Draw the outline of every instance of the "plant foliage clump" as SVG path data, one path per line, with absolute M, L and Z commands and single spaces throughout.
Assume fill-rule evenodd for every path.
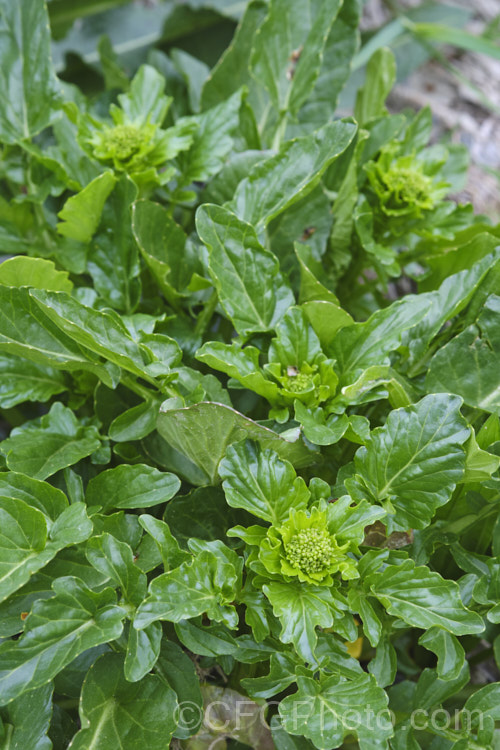
M 367 64 L 362 87 L 350 67 L 359 45 L 359 4 L 353 0 L 251 0 L 235 20 L 233 2 L 194 3 L 172 9 L 169 2 L 141 13 L 170 13 L 169 34 L 186 34 L 216 23 L 212 47 L 198 59 L 182 49 L 143 49 L 126 70 L 106 37 L 99 42 L 100 64 L 83 61 L 84 79 L 69 64 L 59 79 L 52 64 L 48 11 L 41 0 L 0 0 L 0 143 L 0 248 L 0 358 L 0 748 L 95 750 L 237 748 L 401 750 L 492 750 L 499 747 L 500 587 L 500 229 L 449 197 L 463 186 L 467 155 L 457 145 L 430 145 L 432 112 L 389 114 L 384 103 L 397 75 L 392 52 L 379 48 Z M 338 117 L 338 97 L 354 100 L 353 117 Z M 48 5 L 58 37 L 63 31 L 54 0 Z M 494 677 L 482 682 L 476 666 L 483 659 Z M 119 9 L 120 18 L 136 18 L 133 6 Z

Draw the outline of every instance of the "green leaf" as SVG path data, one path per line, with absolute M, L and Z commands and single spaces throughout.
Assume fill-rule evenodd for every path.
M 476 726 L 480 722 L 486 718 L 490 717 L 495 721 L 500 720 L 500 683 L 496 683 L 487 685 L 481 688 L 468 698 L 465 704 L 464 709 L 472 719 L 472 726 Z
M 197 181 L 205 181 L 220 171 L 233 145 L 232 135 L 239 126 L 239 113 L 244 93 L 240 90 L 226 100 L 199 115 L 183 118 L 178 123 L 195 123 L 197 127 L 191 148 L 179 157 L 181 172 L 180 184 L 187 185 Z
M 245 222 L 252 224 L 259 233 L 273 218 L 312 191 L 319 182 L 324 172 L 349 145 L 354 137 L 357 127 L 351 122 L 336 121 L 325 125 L 313 134 L 285 142 L 277 155 L 257 164 L 239 185 L 229 208 Z
M 46 4 L 37 0 L 23 0 L 13 3 L 8 0 L 2 0 L 0 4 L 0 36 L 2 40 L 0 55 L 0 76 L 2 95 L 0 99 L 0 137 L 3 142 L 12 144 L 32 137 L 49 125 L 60 92 L 60 88 L 53 69 L 50 51 L 51 39 Z
M 55 369 L 24 360 L 13 355 L 0 356 L 0 406 L 4 409 L 9 409 L 24 401 L 45 402 L 55 395 L 69 388 L 63 375 Z
M 364 86 L 358 91 L 355 108 L 355 117 L 361 125 L 373 118 L 386 114 L 385 101 L 393 86 L 396 78 L 396 61 L 393 53 L 389 48 L 385 47 L 375 52 L 368 63 L 366 71 L 366 78 Z
M 180 295 L 190 283 L 193 272 L 201 272 L 201 267 L 197 258 L 192 258 L 185 232 L 174 220 L 166 209 L 158 204 L 150 201 L 139 201 L 134 204 L 132 214 L 132 229 L 141 253 L 152 274 L 168 302 L 175 306 Z
M 199 680 L 194 663 L 178 644 L 164 639 L 162 643 L 160 656 L 156 666 L 156 673 L 175 691 L 179 705 L 181 709 L 178 719 L 178 725 L 174 733 L 175 738 L 185 739 L 196 733 L 200 726 L 203 715 L 203 703 Z
M 241 565 L 235 553 L 228 548 L 224 550 L 221 542 L 199 542 L 201 551 L 192 560 L 184 562 L 177 568 L 154 578 L 150 585 L 150 594 L 138 609 L 133 625 L 140 629 L 159 619 L 175 622 L 185 619 L 189 619 L 205 613 L 212 620 L 225 623 L 230 627 L 236 627 L 238 620 L 235 608 L 231 605 L 235 597 L 240 580 Z
M 209 250 L 209 268 L 222 306 L 239 333 L 246 334 L 258 331 L 267 331 L 273 328 L 294 301 L 291 290 L 280 273 L 278 260 L 259 243 L 254 229 L 225 208 L 207 204 L 197 210 L 196 220 L 198 233 Z
M 288 653 L 280 653 L 278 652 L 271 655 L 269 668 L 269 672 L 267 675 L 255 678 L 244 678 L 242 681 L 242 686 L 247 693 L 254 699 L 267 699 L 283 691 L 296 681 L 297 658 Z
M 223 372 L 237 380 L 245 387 L 264 397 L 271 402 L 277 398 L 279 389 L 277 384 L 269 380 L 262 374 L 259 362 L 259 350 L 252 346 L 247 346 L 242 349 L 241 345 L 235 342 L 229 345 L 218 342 L 207 341 L 196 354 L 196 359 L 215 369 Z
M 302 309 L 319 339 L 323 348 L 327 350 L 335 339 L 339 330 L 345 327 L 350 327 L 354 322 L 350 314 L 338 305 L 328 300 L 310 300 L 301 305 Z
M 500 60 L 500 49 L 497 44 L 482 36 L 468 32 L 462 29 L 457 29 L 444 24 L 434 23 L 413 23 L 405 18 L 405 26 L 409 27 L 414 34 L 427 40 L 441 42 L 478 53 L 493 57 Z
M 94 373 L 109 387 L 115 387 L 117 380 L 117 372 L 115 367 L 111 365 L 104 366 L 96 354 L 84 349 L 69 336 L 56 326 L 42 310 L 31 295 L 34 290 L 0 287 L 0 319 L 1 323 L 0 342 L 0 351 L 21 356 L 42 365 L 71 371 L 86 370 Z
M 317 748 L 340 747 L 345 737 L 352 734 L 358 739 L 360 750 L 371 750 L 387 748 L 387 739 L 392 736 L 393 730 L 387 706 L 387 695 L 377 684 L 373 676 L 365 674 L 349 681 L 333 676 L 320 681 L 307 677 L 298 677 L 298 691 L 281 702 L 279 710 L 284 729 L 294 735 L 302 735 L 311 740 Z
M 87 516 L 84 503 L 77 503 L 64 509 L 54 524 L 50 524 L 43 512 L 17 498 L 0 497 L 0 516 L 1 520 L 0 545 L 0 601 L 4 600 L 26 583 L 32 575 L 45 566 L 63 548 L 86 540 L 92 534 L 92 524 Z
M 342 377 L 342 382 L 348 383 L 353 381 L 353 375 L 372 365 L 390 364 L 387 355 L 399 347 L 403 332 L 411 329 L 423 319 L 431 307 L 431 301 L 421 296 L 409 295 L 386 308 L 376 311 L 366 322 L 353 324 L 345 327 L 336 334 L 331 346 L 331 353 L 337 360 Z
M 138 195 L 137 186 L 124 174 L 118 182 L 103 210 L 100 226 L 88 250 L 87 269 L 93 279 L 96 290 L 111 307 L 128 312 L 136 307 L 140 294 L 140 283 L 137 278 L 140 272 L 139 255 L 131 227 L 131 208 Z
M 336 111 L 337 99 L 351 72 L 351 59 L 359 44 L 358 30 L 360 11 L 360 2 L 344 2 L 331 29 L 323 49 L 322 62 L 321 68 L 313 90 L 309 92 L 308 98 L 298 114 L 299 127 L 289 126 L 288 131 L 295 135 L 297 129 L 301 133 L 318 129 L 326 122 L 334 119 Z
M 392 411 L 389 415 L 385 425 L 373 431 L 367 446 L 359 448 L 355 457 L 355 468 L 365 492 L 376 501 L 395 511 L 394 521 L 402 529 L 423 528 L 429 524 L 437 508 L 448 502 L 455 486 L 462 478 L 465 465 L 465 454 L 463 446 L 469 436 L 469 429 L 459 410 L 461 403 L 459 398 L 443 394 L 434 394 L 426 397 L 413 406 Z
M 437 673 L 440 678 L 446 680 L 452 680 L 457 679 L 462 671 L 465 661 L 465 652 L 462 646 L 456 637 L 440 627 L 432 627 L 423 634 L 419 639 L 419 644 L 431 651 L 436 655 L 438 660 L 437 667 Z
M 339 415 L 331 415 L 326 418 L 324 409 L 320 407 L 313 409 L 307 407 L 299 401 L 297 399 L 294 404 L 295 412 L 295 418 L 302 426 L 304 434 L 308 440 L 317 445 L 330 445 L 336 443 L 343 437 L 349 426 L 349 419 L 345 414 Z
M 286 520 L 291 509 L 306 508 L 310 495 L 303 479 L 297 476 L 293 467 L 290 463 L 279 458 L 278 454 L 270 450 L 261 450 L 258 444 L 247 441 L 229 446 L 219 466 L 219 474 L 222 479 L 227 502 L 232 507 L 243 508 L 258 517 L 277 525 Z
M 111 172 L 107 171 L 97 177 L 78 193 L 67 200 L 62 210 L 58 213 L 58 217 L 63 220 L 57 226 L 58 233 L 79 242 L 86 243 L 90 242 L 98 227 L 105 202 L 116 184 L 116 179 Z
M 177 701 L 174 691 L 155 675 L 148 675 L 138 682 L 128 682 L 123 675 L 123 658 L 118 654 L 105 654 L 96 661 L 90 669 L 83 685 L 79 709 L 81 728 L 71 742 L 72 750 L 106 750 L 111 747 L 146 747 L 150 750 L 164 750 L 169 743 L 176 726 Z
M 163 636 L 163 630 L 161 624 L 157 622 L 154 622 L 140 631 L 130 626 L 124 665 L 124 673 L 127 680 L 131 682 L 136 682 L 142 679 L 146 674 L 152 670 L 156 663 L 160 652 L 160 648 Z
M 32 750 L 52 750 L 53 746 L 47 735 L 52 716 L 52 696 L 53 686 L 49 684 L 25 694 L 12 701 L 6 706 L 0 709 L 0 733 L 2 724 L 5 731 L 5 736 L 0 735 L 0 747 L 4 750 L 10 750 L 10 748 L 28 748 Z M 25 720 L 29 716 L 29 721 Z
M 180 549 L 177 539 L 173 536 L 167 523 L 147 514 L 139 515 L 139 522 L 144 529 L 154 540 L 161 554 L 165 571 L 169 571 L 177 567 L 187 560 L 191 557 L 188 553 Z
M 316 663 L 315 650 L 317 639 L 316 627 L 329 628 L 333 623 L 333 610 L 335 606 L 335 601 L 329 588 L 325 586 L 314 586 L 294 581 L 286 583 L 273 581 L 263 586 L 263 591 L 272 604 L 274 614 L 280 620 L 282 628 L 279 638 L 285 643 L 292 643 L 300 656 L 307 662 Z
M 295 242 L 294 247 L 295 253 L 299 262 L 300 270 L 300 288 L 299 301 L 301 304 L 313 300 L 319 300 L 331 302 L 335 305 L 339 306 L 339 301 L 335 294 L 324 286 L 317 278 L 323 273 L 322 266 L 314 256 L 312 249 L 306 244 Z M 351 322 L 350 316 L 348 316 Z
M 146 575 L 134 564 L 134 557 L 131 547 L 127 544 L 118 540 L 108 532 L 97 536 L 93 536 L 86 545 L 86 555 L 90 563 L 104 576 L 120 589 L 123 599 L 136 606 L 140 604 L 146 595 L 147 587 Z
M 135 126 L 140 127 L 149 122 L 160 125 L 162 124 L 172 99 L 164 94 L 166 80 L 156 69 L 149 65 L 141 65 L 131 83 L 129 91 L 117 97 L 121 108 L 130 122 L 133 122 Z
M 64 291 L 70 293 L 73 288 L 73 284 L 70 280 L 67 271 L 58 271 L 52 261 L 39 258 L 17 256 L 3 261 L 0 265 L 0 284 L 17 287 L 26 286 L 53 291 Z
M 265 17 L 268 10 L 268 3 L 261 0 L 254 0 L 247 4 L 241 21 L 230 44 L 212 70 L 203 87 L 202 94 L 202 110 L 226 100 L 243 85 L 251 85 L 253 82 L 250 76 L 249 68 L 254 36 Z M 250 97 L 254 106 L 254 96 Z
M 368 666 L 368 670 L 375 678 L 378 685 L 383 688 L 392 685 L 396 676 L 397 666 L 397 654 L 394 647 L 388 638 L 386 637 L 381 639 L 377 646 L 374 658 L 370 662 Z
M 13 430 L 9 438 L 0 443 L 0 449 L 6 457 L 7 464 L 10 469 L 24 473 L 36 479 L 44 479 L 90 455 L 100 448 L 101 444 L 96 426 L 84 426 L 80 424 L 72 411 L 57 401 L 47 414 L 42 417 Z
M 500 413 L 500 361 L 498 353 L 500 342 L 499 334 L 500 308 L 500 297 L 490 296 L 487 301 L 475 325 L 469 327 L 440 349 L 432 358 L 426 381 L 427 390 L 452 392 L 461 396 L 467 404 L 492 413 Z
M 25 691 L 34 689 L 47 683 L 79 654 L 88 649 L 119 637 L 122 630 L 122 619 L 125 613 L 116 603 L 115 592 L 108 588 L 96 594 L 78 579 L 69 576 L 55 579 L 52 586 L 55 595 L 46 601 L 40 600 L 35 603 L 27 620 L 24 634 L 19 640 L 3 642 L 0 646 L 0 705 L 7 703 Z
M 141 439 L 152 433 L 155 429 L 159 410 L 159 401 L 148 399 L 118 415 L 110 424 L 108 432 L 110 438 L 116 442 L 126 442 Z
M 466 445 L 466 461 L 464 475 L 462 481 L 464 483 L 472 483 L 481 482 L 489 479 L 498 469 L 500 465 L 500 457 L 481 449 L 477 442 L 475 434 L 472 427 L 470 437 Z
M 296 467 L 303 467 L 312 462 L 314 455 L 300 442 L 290 442 L 274 432 L 245 417 L 235 410 L 222 404 L 203 402 L 190 407 L 160 411 L 158 422 L 158 431 L 169 444 L 183 455 L 188 457 L 203 473 L 203 484 L 217 482 L 219 464 L 226 452 L 227 446 L 246 438 L 257 441 L 262 447 L 274 450 L 280 457 L 289 461 Z
M 269 14 L 255 36 L 251 59 L 251 72 L 258 84 L 264 86 L 269 93 L 273 106 L 280 114 L 289 111 L 293 116 L 310 94 L 319 73 L 324 45 L 340 6 L 339 0 L 324 0 L 319 3 L 314 3 L 309 0 L 300 0 L 292 5 L 284 0 L 274 0 L 270 3 Z
M 68 500 L 62 491 L 45 482 L 33 479 L 23 474 L 17 473 L 13 471 L 7 472 L 0 472 L 0 496 L 18 499 L 39 510 L 52 521 L 55 521 L 58 517 L 68 506 Z
M 465 608 L 460 599 L 460 591 L 458 585 L 453 581 L 443 579 L 438 573 L 432 572 L 425 566 L 415 567 L 413 560 L 407 560 L 400 565 L 388 565 L 383 572 L 373 573 L 366 578 L 364 583 L 374 596 L 379 599 L 389 613 L 401 619 L 412 626 L 427 629 L 437 625 L 455 636 L 482 632 L 484 628 L 483 620 L 479 615 Z
M 173 474 L 159 471 L 153 467 L 143 464 L 128 465 L 124 463 L 118 467 L 106 470 L 90 480 L 87 488 L 86 499 L 88 505 L 100 505 L 105 511 L 114 508 L 139 508 L 150 507 L 170 500 L 177 492 L 180 486 L 180 480 Z
M 207 541 L 223 538 L 229 528 L 241 521 L 241 512 L 228 507 L 222 489 L 218 487 L 205 486 L 194 489 L 186 495 L 176 497 L 173 502 L 167 504 L 164 514 L 164 518 L 178 543 L 185 548 L 191 538 L 203 539 Z M 202 517 L 197 510 L 198 506 L 204 508 L 204 514 Z M 184 560 L 179 560 L 178 564 Z
M 63 292 L 48 292 L 32 289 L 29 296 L 35 299 L 41 310 L 65 333 L 80 345 L 140 377 L 152 380 L 148 367 L 148 359 L 153 365 L 153 372 L 156 358 L 148 348 L 135 342 L 126 327 L 118 316 L 96 310 L 86 306 Z
M 409 363 L 412 376 L 420 372 L 426 366 L 428 346 L 445 324 L 466 307 L 491 269 L 495 267 L 497 259 L 496 254 L 490 254 L 474 263 L 471 269 L 467 269 L 451 275 L 442 282 L 438 290 L 420 295 L 421 299 L 425 298 L 431 301 L 432 305 L 427 314 L 420 323 L 403 333 L 402 342 L 409 350 Z

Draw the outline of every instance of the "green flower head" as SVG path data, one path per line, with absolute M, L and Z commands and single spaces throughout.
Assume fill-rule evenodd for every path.
M 332 576 L 339 572 L 344 578 L 352 578 L 357 575 L 354 561 L 346 554 L 351 546 L 349 542 L 340 546 L 333 532 L 329 529 L 328 514 L 325 507 L 315 507 L 310 511 L 292 510 L 286 522 L 281 527 L 271 527 L 261 545 L 259 558 L 269 572 L 273 574 L 279 573 L 289 579 L 297 578 L 302 582 L 325 585 L 331 585 L 333 581 Z
M 397 155 L 397 143 L 383 149 L 377 160 L 369 163 L 365 167 L 370 185 L 377 195 L 380 208 L 386 216 L 405 216 L 415 218 L 421 218 L 426 211 L 431 211 L 444 196 L 449 188 L 448 183 L 436 180 L 435 175 L 435 168 L 429 169 L 425 162 L 413 154 Z
M 148 123 L 139 127 L 133 124 L 127 123 L 113 126 L 105 127 L 95 133 L 91 141 L 95 157 L 101 161 L 113 163 L 114 168 L 120 171 L 126 171 L 142 167 L 149 153 L 155 148 L 156 142 L 155 138 L 157 127 Z
M 279 406 L 291 406 L 296 399 L 310 407 L 316 407 L 334 396 L 338 382 L 338 378 L 333 368 L 333 361 L 325 359 L 324 355 L 319 355 L 316 362 L 312 363 L 303 362 L 300 366 L 284 366 L 279 363 L 271 363 L 266 365 L 266 369 L 280 385 L 279 396 Z

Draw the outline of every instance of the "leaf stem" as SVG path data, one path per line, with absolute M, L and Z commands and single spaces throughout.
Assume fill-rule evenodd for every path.
M 218 300 L 218 295 L 216 289 L 214 288 L 201 313 L 198 317 L 195 328 L 195 333 L 202 335 L 208 327 L 212 318 L 216 308 Z

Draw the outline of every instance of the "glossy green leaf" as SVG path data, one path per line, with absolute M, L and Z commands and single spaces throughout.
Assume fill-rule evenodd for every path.
M 127 680 L 131 682 L 136 682 L 142 679 L 146 674 L 152 670 L 156 663 L 159 655 L 163 636 L 163 632 L 161 624 L 157 622 L 153 622 L 142 630 L 138 630 L 130 626 L 124 665 L 124 673 Z
M 68 388 L 65 378 L 61 373 L 53 368 L 27 361 L 13 355 L 0 355 L 0 408 L 8 409 L 26 401 L 35 401 L 45 402 L 55 395 L 64 391 Z
M 24 694 L 0 709 L 0 721 L 5 733 L 4 735 L 0 734 L 0 747 L 4 750 L 10 750 L 10 748 L 30 748 L 30 750 L 52 750 L 53 746 L 51 741 L 47 735 L 52 716 L 52 698 L 53 686 L 49 684 Z
M 13 3 L 8 0 L 2 0 L 0 7 L 0 36 L 2 40 L 0 55 L 1 83 L 2 96 L 0 98 L 0 137 L 4 143 L 15 143 L 32 137 L 49 125 L 60 94 L 60 88 L 53 69 L 50 51 L 51 41 L 46 4 L 37 0 L 23 0 Z
M 100 361 L 98 355 L 80 346 L 76 341 L 57 326 L 35 301 L 31 294 L 34 290 L 0 287 L 0 318 L 1 322 L 0 337 L 0 351 L 26 358 L 41 365 L 74 371 L 83 369 L 94 373 L 109 387 L 116 385 L 117 375 L 116 368 L 112 366 L 105 367 Z
M 319 182 L 323 173 L 348 147 L 355 135 L 356 126 L 350 122 L 336 121 L 325 125 L 311 135 L 287 141 L 276 155 L 256 165 L 249 174 L 239 185 L 234 197 L 229 206 L 240 219 L 253 225 L 258 231 L 264 228 L 272 219 L 309 193 Z
M 184 119 L 179 122 L 194 122 L 197 126 L 192 147 L 179 157 L 182 174 L 181 184 L 186 185 L 196 181 L 206 181 L 220 170 L 233 145 L 233 136 L 239 124 L 239 112 L 242 101 L 242 91 L 240 90 L 224 101 L 199 115 Z
M 465 453 L 462 447 L 469 436 L 469 429 L 459 410 L 461 402 L 457 397 L 444 394 L 434 394 L 426 397 L 413 406 L 396 410 L 390 413 L 385 425 L 373 431 L 367 446 L 359 449 L 355 458 L 355 466 L 364 492 L 396 513 L 395 520 L 400 528 L 424 528 L 430 521 L 437 508 L 447 503 L 455 486 L 462 478 L 465 466 Z
M 155 675 L 146 675 L 142 680 L 135 682 L 128 682 L 123 675 L 123 658 L 118 654 L 106 654 L 96 661 L 90 669 L 83 686 L 79 710 L 82 727 L 71 742 L 72 750 L 106 750 L 110 747 L 146 747 L 152 750 L 163 750 L 170 741 L 176 726 L 177 703 L 175 693 Z
M 58 213 L 58 217 L 63 221 L 57 225 L 58 233 L 74 240 L 85 243 L 89 243 L 97 229 L 105 202 L 116 183 L 116 179 L 111 172 L 104 172 L 81 191 L 67 200 L 62 210 Z
M 274 327 L 294 300 L 291 290 L 280 273 L 278 260 L 259 243 L 254 229 L 225 208 L 207 204 L 197 211 L 197 227 L 199 235 L 209 250 L 209 267 L 221 304 L 237 330 L 243 334 L 258 331 L 267 331 Z
M 438 626 L 455 635 L 462 635 L 482 632 L 484 628 L 482 618 L 476 613 L 465 608 L 461 601 L 458 585 L 453 581 L 445 580 L 438 573 L 430 571 L 426 566 L 415 567 L 413 560 L 408 560 L 400 565 L 390 565 L 381 573 L 373 573 L 366 579 L 365 583 L 375 597 L 379 599 L 390 614 L 399 617 L 412 626 L 425 629 Z
M 316 627 L 329 628 L 333 623 L 333 616 L 332 611 L 335 606 L 334 599 L 329 588 L 325 586 L 313 586 L 296 581 L 287 583 L 274 581 L 263 586 L 264 592 L 272 604 L 274 613 L 281 623 L 282 629 L 279 638 L 286 643 L 292 643 L 299 654 L 306 662 L 316 663 L 315 650 L 317 639 Z
M 176 568 L 184 562 L 190 559 L 190 555 L 179 547 L 177 539 L 173 536 L 167 523 L 147 514 L 139 515 L 139 521 L 141 525 L 145 530 L 154 540 L 160 552 L 166 572 Z
M 110 424 L 108 433 L 110 438 L 116 442 L 124 442 L 141 439 L 152 433 L 155 429 L 159 410 L 159 402 L 154 400 L 146 400 L 118 415 Z
M 271 655 L 269 670 L 268 674 L 264 676 L 253 678 L 245 678 L 242 682 L 242 686 L 249 695 L 255 699 L 261 698 L 266 699 L 283 691 L 296 681 L 297 659 L 288 653 L 280 653 L 278 652 Z
M 261 371 L 259 360 L 259 350 L 251 346 L 242 347 L 236 343 L 229 345 L 218 342 L 207 342 L 196 354 L 196 358 L 200 361 L 219 371 L 225 372 L 229 376 L 237 380 L 245 387 L 266 398 L 271 401 L 278 396 L 278 384 L 265 377 Z
M 308 97 L 298 114 L 299 128 L 289 124 L 288 131 L 295 135 L 297 129 L 301 132 L 310 132 L 319 128 L 326 122 L 334 118 L 336 111 L 337 100 L 351 72 L 351 60 L 359 44 L 358 35 L 358 27 L 361 8 L 360 3 L 356 0 L 349 3 L 343 3 L 331 29 L 323 49 L 322 64 L 313 90 L 309 92 Z
M 119 587 L 123 598 L 135 606 L 141 603 L 146 594 L 147 586 L 146 576 L 134 563 L 133 552 L 129 545 L 118 540 L 108 532 L 91 538 L 86 545 L 86 554 L 89 561 L 94 567 L 114 584 Z
M 79 345 L 103 357 L 138 376 L 151 379 L 148 370 L 148 360 L 156 359 L 151 352 L 146 351 L 133 339 L 123 323 L 117 316 L 95 310 L 82 304 L 63 292 L 48 292 L 32 289 L 30 294 L 42 311 L 58 328 Z
M 17 287 L 26 286 L 53 291 L 64 291 L 70 293 L 73 288 L 73 284 L 70 280 L 66 271 L 60 271 L 56 269 L 55 265 L 52 261 L 39 258 L 17 256 L 6 260 L 0 264 L 0 284 L 7 286 L 13 286 Z
M 500 704 L 499 700 L 500 692 L 500 683 L 497 682 L 483 687 L 476 691 L 467 701 L 464 708 L 473 717 L 472 722 L 473 726 L 478 724 L 481 720 L 491 716 L 495 722 L 499 720 L 500 712 Z
M 130 223 L 132 203 L 137 199 L 137 187 L 128 176 L 122 176 L 113 190 L 103 209 L 100 226 L 88 250 L 87 269 L 92 277 L 96 289 L 110 307 L 129 313 L 136 306 L 140 295 L 140 283 L 137 277 L 140 271 L 139 254 Z
M 298 677 L 298 691 L 281 702 L 279 710 L 284 729 L 293 735 L 302 735 L 311 740 L 317 748 L 340 747 L 345 737 L 354 733 L 362 750 L 387 747 L 387 740 L 392 736 L 393 730 L 387 706 L 387 696 L 377 684 L 373 676 L 364 674 L 353 680 L 343 680 L 334 675 L 320 682 L 309 677 Z
M 227 502 L 232 507 L 243 508 L 259 518 L 277 525 L 288 517 L 291 508 L 306 508 L 310 495 L 303 479 L 297 476 L 291 464 L 279 458 L 278 454 L 270 450 L 261 450 L 257 444 L 246 441 L 229 446 L 224 457 L 219 466 L 219 475 L 223 480 L 223 486 Z
M 176 223 L 168 212 L 158 204 L 150 201 L 139 201 L 133 206 L 132 219 L 132 229 L 141 253 L 143 257 L 166 299 L 171 303 L 175 305 L 180 293 L 188 286 L 194 270 L 201 271 L 197 259 L 190 259 L 190 248 L 186 244 L 187 238 L 182 228 Z
M 177 643 L 163 639 L 160 655 L 156 667 L 156 672 L 175 692 L 181 709 L 178 716 L 178 724 L 173 736 L 184 739 L 196 733 L 201 723 L 203 714 L 203 701 L 198 677 L 194 663 Z
M 52 521 L 55 521 L 58 517 L 68 506 L 68 500 L 62 491 L 52 486 L 48 483 L 31 478 L 23 474 L 12 471 L 4 471 L 0 473 L 0 496 L 22 500 L 26 504 L 39 510 Z
M 292 115 L 296 113 L 309 94 L 319 73 L 324 46 L 332 24 L 338 12 L 340 5 L 339 0 L 326 0 L 317 4 L 313 3 L 308 0 L 299 0 L 298 4 L 291 5 L 284 0 L 274 0 L 270 4 L 268 16 L 256 34 L 251 57 L 251 71 L 258 84 L 264 86 L 269 93 L 273 105 L 280 114 L 289 111 Z
M 364 124 L 370 119 L 386 114 L 385 101 L 394 84 L 396 76 L 396 61 L 393 53 L 389 48 L 385 47 L 380 49 L 371 57 L 366 70 L 366 80 L 363 88 L 358 91 L 355 109 L 355 116 L 360 124 Z
M 449 342 L 436 353 L 431 361 L 426 382 L 427 390 L 452 392 L 461 396 L 467 404 L 494 413 L 500 413 L 500 362 L 498 356 L 499 339 L 498 334 L 498 323 L 500 319 L 500 298 L 492 295 L 487 301 L 475 325 L 471 326 Z
M 203 473 L 204 480 L 199 483 L 216 483 L 219 463 L 225 454 L 228 446 L 245 438 L 257 441 L 262 447 L 274 450 L 280 457 L 289 461 L 296 467 L 308 465 L 312 460 L 312 454 L 300 441 L 290 442 L 271 430 L 254 422 L 233 409 L 222 404 L 203 402 L 190 407 L 161 411 L 158 420 L 158 430 L 164 439 L 182 454 L 188 457 Z
M 376 311 L 365 323 L 357 323 L 345 327 L 335 336 L 330 349 L 332 355 L 336 358 L 345 383 L 352 382 L 352 377 L 349 373 L 358 373 L 371 365 L 389 364 L 388 354 L 398 348 L 401 342 L 401 336 L 406 330 L 410 330 L 420 322 L 428 312 L 431 306 L 431 301 L 426 298 L 408 295 L 403 299 L 396 302 L 387 308 Z
M 226 548 L 227 552 L 221 551 L 223 546 L 221 542 L 199 543 L 206 547 L 191 560 L 183 563 L 177 568 L 153 579 L 150 585 L 150 593 L 148 597 L 138 609 L 134 622 L 135 627 L 142 628 L 159 619 L 177 622 L 183 619 L 189 619 L 204 613 L 212 620 L 225 622 L 229 627 L 235 627 L 238 619 L 235 609 L 231 604 L 235 597 L 239 582 L 238 559 L 234 552 Z M 216 549 L 210 549 L 210 545 L 216 545 Z
M 0 448 L 5 456 L 10 469 L 24 473 L 36 479 L 44 479 L 90 455 L 100 448 L 101 444 L 97 428 L 91 425 L 85 426 L 79 423 L 73 412 L 59 402 L 55 402 L 47 415 L 13 430 L 9 438 L 0 443 Z
M 98 593 L 93 592 L 78 579 L 69 576 L 55 579 L 52 587 L 55 594 L 51 599 L 36 602 L 27 620 L 24 635 L 18 641 L 7 641 L 0 645 L 0 704 L 4 705 L 25 691 L 34 689 L 47 683 L 80 653 L 99 644 L 118 638 L 122 630 L 122 619 L 125 614 L 124 610 L 117 606 L 114 592 L 108 588 Z
M 244 14 L 231 42 L 211 71 L 209 76 L 204 85 L 202 92 L 202 107 L 205 109 L 225 100 L 241 86 L 252 82 L 249 70 L 250 57 L 253 46 L 254 35 L 264 19 L 268 9 L 267 3 L 260 0 L 253 0 L 246 5 Z
M 474 296 L 478 288 L 488 274 L 495 266 L 497 259 L 497 254 L 490 254 L 476 262 L 471 268 L 452 275 L 443 281 L 438 290 L 426 293 L 420 297 L 431 301 L 431 307 L 422 321 L 412 328 L 403 333 L 402 342 L 409 348 L 409 357 L 410 371 L 413 375 L 420 371 L 426 363 L 428 346 L 441 329 L 444 324 L 464 309 Z
M 465 661 L 465 652 L 461 644 L 456 637 L 439 627 L 432 627 L 423 634 L 419 639 L 419 644 L 436 654 L 438 660 L 437 667 L 437 673 L 441 679 L 450 680 L 456 679 L 460 674 L 463 668 Z
M 130 465 L 125 464 L 102 472 L 90 481 L 87 488 L 86 499 L 88 505 L 100 505 L 105 511 L 114 508 L 141 508 L 153 506 L 170 500 L 176 493 L 180 486 L 180 482 L 176 476 L 166 472 L 162 472 L 148 465 L 140 464 Z

